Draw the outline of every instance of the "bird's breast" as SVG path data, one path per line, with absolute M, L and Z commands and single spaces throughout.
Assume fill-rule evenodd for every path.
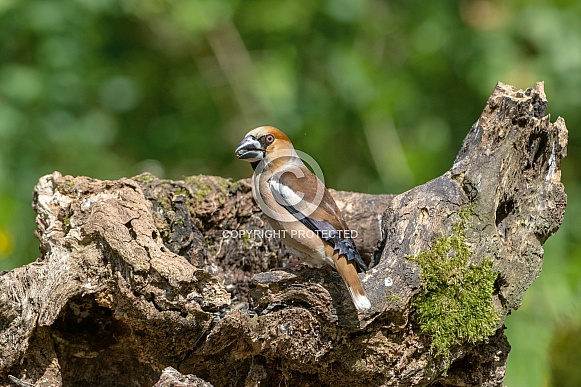
M 325 243 L 311 230 L 298 221 L 288 222 L 281 222 L 267 217 L 271 226 L 277 233 L 281 240 L 290 248 L 292 253 L 300 258 L 307 258 L 315 264 L 326 263 L 333 265 L 332 260 L 325 255 Z
M 326 256 L 324 241 L 304 225 L 293 215 L 276 201 L 270 189 L 269 182 L 270 177 L 266 172 L 261 176 L 252 177 L 256 180 L 253 185 L 253 194 L 255 199 L 272 228 L 277 231 L 276 235 L 289 247 L 293 250 L 296 256 L 298 252 L 305 254 L 299 258 L 309 258 L 313 263 L 318 264 L 325 262 L 333 264 L 332 260 Z

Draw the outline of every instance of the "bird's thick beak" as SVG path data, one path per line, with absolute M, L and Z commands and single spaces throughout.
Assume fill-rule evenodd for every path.
M 262 160 L 264 156 L 264 150 L 260 142 L 256 140 L 253 136 L 246 136 L 240 143 L 237 147 L 235 151 L 238 159 L 244 160 L 249 162 L 253 162 Z

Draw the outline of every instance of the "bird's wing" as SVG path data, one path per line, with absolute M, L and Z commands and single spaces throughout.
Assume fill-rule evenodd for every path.
M 322 239 L 332 245 L 339 255 L 343 255 L 350 261 L 354 261 L 363 270 L 367 270 L 367 266 L 360 256 L 353 240 L 345 233 L 347 226 L 332 196 L 320 180 L 304 166 L 297 166 L 273 176 L 269 182 L 269 186 L 275 200 L 298 220 Z

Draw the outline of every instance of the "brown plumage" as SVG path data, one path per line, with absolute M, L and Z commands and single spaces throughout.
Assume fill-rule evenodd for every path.
M 332 196 L 320 180 L 303 164 L 288 137 L 275 127 L 263 126 L 250 131 L 236 149 L 237 158 L 251 162 L 254 172 L 252 183 L 254 197 L 274 229 L 281 232 L 281 238 L 294 254 L 304 261 L 316 264 L 327 263 L 337 270 L 343 279 L 358 310 L 370 309 L 370 304 L 357 273 L 357 267 L 363 270 L 367 269 L 357 250 L 353 241 L 347 233 L 349 229 Z

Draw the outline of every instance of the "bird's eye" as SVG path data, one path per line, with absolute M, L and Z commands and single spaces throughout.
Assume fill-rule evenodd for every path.
M 270 134 L 266 135 L 265 138 L 266 144 L 270 144 L 269 145 L 273 143 L 274 141 L 274 136 Z

